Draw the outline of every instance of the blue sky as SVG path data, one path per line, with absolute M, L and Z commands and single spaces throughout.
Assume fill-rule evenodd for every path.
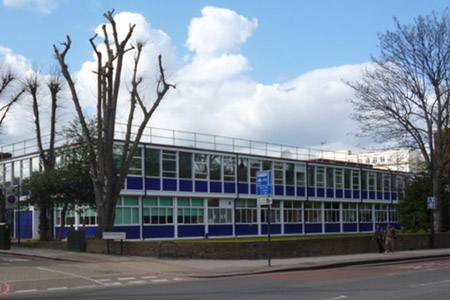
M 169 51 L 174 78 L 181 87 L 151 125 L 179 129 L 183 129 L 313 147 L 320 145 L 337 150 L 357 147 L 361 142 L 352 137 L 356 125 L 349 120 L 349 107 L 346 99 L 351 98 L 351 91 L 342 84 L 343 80 L 356 80 L 363 65 L 370 61 L 370 55 L 377 55 L 378 34 L 394 27 L 394 15 L 404 24 L 409 24 L 416 16 L 443 11 L 449 2 L 433 0 L 422 1 L 400 0 L 395 1 L 319 0 L 312 1 L 294 0 L 267 1 L 257 0 L 234 1 L 169 0 L 165 1 L 141 0 L 2 0 L 0 7 L 0 46 L 25 59 L 30 67 L 46 75 L 55 63 L 52 57 L 52 45 L 62 41 L 68 33 L 74 42 L 68 58 L 72 71 L 82 73 L 83 63 L 94 60 L 88 40 L 104 20 L 102 14 L 113 7 L 117 13 L 128 12 L 143 16 L 146 24 L 151 24 L 151 28 L 165 32 L 163 51 Z M 201 57 L 203 44 L 221 42 L 219 37 L 210 41 L 199 39 L 188 48 L 188 39 L 196 33 L 188 28 L 194 19 L 204 19 L 207 27 L 211 19 L 220 15 L 232 16 L 237 26 L 245 26 L 245 37 L 223 25 L 216 37 L 223 35 L 230 38 L 229 46 L 220 45 L 215 62 Z M 217 80 L 204 80 L 217 64 L 220 57 L 233 60 L 224 64 L 236 66 Z M 196 74 L 201 66 L 203 76 L 192 83 L 186 74 Z M 5 135 L 17 136 L 17 132 L 11 124 Z M 235 112 L 248 109 L 253 112 L 249 115 L 240 115 Z M 207 7 L 214 7 L 214 13 L 202 10 Z M 207 111 L 208 117 L 203 120 L 198 117 Z M 183 90 L 183 83 L 190 87 Z M 297 115 L 290 111 L 297 108 Z M 189 111 L 181 107 L 190 106 Z

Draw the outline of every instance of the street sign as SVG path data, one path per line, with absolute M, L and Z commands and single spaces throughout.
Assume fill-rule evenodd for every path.
M 436 207 L 435 197 L 428 197 L 427 200 L 427 208 L 430 209 L 434 210 Z
M 6 209 L 12 209 L 16 208 L 19 200 L 19 191 L 17 186 L 11 186 L 5 188 L 5 196 L 6 200 L 5 205 Z
M 126 232 L 103 232 L 102 238 L 108 240 L 125 240 L 126 238 Z
M 256 172 L 256 185 L 257 195 L 272 195 L 272 171 L 260 171 Z
M 257 199 L 257 205 L 263 206 L 261 205 L 272 205 L 272 199 L 269 195 L 269 197 L 262 197 Z

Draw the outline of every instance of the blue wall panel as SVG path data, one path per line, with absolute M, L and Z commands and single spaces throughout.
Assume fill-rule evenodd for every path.
M 391 200 L 390 197 L 390 192 L 384 192 L 384 200 Z
M 179 182 L 179 191 L 184 192 L 192 192 L 193 190 L 193 181 L 191 180 L 186 180 L 180 179 Z
M 336 198 L 343 198 L 343 190 L 341 189 L 337 189 L 335 190 L 336 194 Z
M 383 192 L 376 192 L 376 196 L 377 198 L 375 199 L 379 200 L 382 200 L 383 198 Z
M 127 189 L 132 190 L 142 190 L 143 188 L 143 181 L 142 177 L 134 177 L 128 176 L 127 179 Z
M 373 224 L 371 223 L 360 223 L 359 226 L 359 231 L 363 232 L 367 232 L 368 230 L 368 232 L 373 231 Z
M 249 188 L 247 183 L 239 183 L 239 191 L 237 191 L 241 194 L 248 194 L 249 192 Z
M 340 232 L 340 225 L 339 223 L 335 224 L 337 223 L 329 223 L 327 224 L 326 222 L 325 227 L 325 232 L 328 233 L 333 233 Z
M 252 194 L 256 195 L 256 184 L 252 183 L 250 185 L 250 194 Z
M 305 188 L 303 187 L 297 187 L 297 196 L 302 197 L 304 197 L 306 193 L 305 192 Z
M 362 192 L 362 199 L 368 199 L 368 191 L 364 190 Z
M 329 198 L 334 198 L 334 190 L 335 189 L 327 188 L 326 193 L 326 197 Z
M 208 228 L 208 235 L 209 237 L 214 236 L 232 236 L 233 234 L 233 225 L 229 224 L 231 225 L 226 224 L 228 225 L 209 225 Z
M 195 180 L 195 192 L 207 192 L 208 187 L 207 182 L 208 181 L 203 181 Z
M 232 194 L 236 193 L 236 187 L 235 183 L 231 182 L 225 182 L 224 185 L 224 193 L 228 193 Z
M 395 201 L 396 199 L 397 201 L 397 193 L 396 192 L 392 192 L 391 195 L 391 199 Z
M 275 185 L 275 195 L 284 196 L 284 186 L 282 185 Z
M 114 226 L 114 231 L 117 232 L 126 232 L 126 238 L 129 239 L 140 239 L 140 226 Z
M 369 199 L 374 200 L 376 196 L 376 195 L 375 191 L 369 191 Z
M 85 227 L 86 235 L 86 237 L 95 237 L 97 233 L 98 229 L 98 227 L 96 226 L 88 226 L 90 227 Z M 65 226 L 64 229 L 62 239 L 67 238 L 67 234 L 71 229 L 71 227 L 69 226 Z M 61 228 L 60 226 L 56 226 L 55 229 L 55 238 L 58 237 Z M 83 230 L 80 226 L 79 230 Z
M 163 179 L 163 190 L 166 191 L 177 191 L 177 180 L 175 179 Z
M 303 232 L 303 228 L 302 224 L 285 224 L 284 226 L 284 230 L 285 234 L 290 234 L 301 233 Z
M 358 224 L 356 223 L 344 223 L 343 226 L 343 231 L 346 232 L 357 232 L 358 230 Z
M 305 233 L 322 233 L 322 224 L 305 224 Z
M 345 189 L 344 192 L 344 198 L 349 199 L 353 198 L 352 197 L 352 191 L 350 190 Z
M 210 181 L 210 192 L 213 193 L 222 193 L 222 182 L 218 181 Z
M 16 213 L 16 224 L 20 224 L 20 228 L 16 227 L 17 233 L 16 231 L 16 236 L 25 239 L 31 239 L 32 237 L 32 224 L 33 220 L 31 211 L 27 211 L 25 212 L 20 212 L 20 222 L 18 221 L 19 214 Z
M 144 226 L 143 228 L 143 232 L 144 238 L 173 238 L 174 236 L 174 226 L 172 225 L 167 225 L 169 226 L 163 225 L 159 225 L 155 226 Z
M 311 197 L 315 197 L 315 188 L 313 187 L 309 187 L 307 188 L 308 192 L 308 196 Z
M 14 216 L 14 212 L 12 211 L 6 211 L 6 222 L 10 224 L 10 228 L 11 238 L 14 234 L 15 227 Z
M 323 188 L 317 188 L 317 197 L 323 197 L 321 198 L 325 197 L 325 189 Z
M 295 196 L 295 187 L 293 186 L 286 186 L 286 196 Z
M 204 225 L 179 225 L 178 228 L 178 237 L 204 237 L 205 235 L 205 229 Z
M 353 192 L 353 199 L 360 199 L 360 191 L 358 190 L 354 191 Z
M 146 186 L 148 190 L 160 190 L 160 179 L 158 178 L 146 178 Z
M 241 224 L 237 224 L 236 227 L 236 234 L 237 236 L 244 235 L 257 235 L 258 233 L 258 225 L 256 224 L 247 224 L 249 225 Z
M 271 224 L 271 234 L 281 234 L 281 224 Z M 262 224 L 261 227 L 261 232 L 263 235 L 267 235 L 268 233 L 268 224 Z

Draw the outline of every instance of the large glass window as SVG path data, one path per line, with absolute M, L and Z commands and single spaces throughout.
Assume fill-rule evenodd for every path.
M 17 161 L 13 162 L 13 185 L 19 185 L 21 176 L 21 161 Z
M 343 179 L 343 169 L 335 169 L 335 185 L 336 189 L 342 189 L 344 188 Z
M 314 187 L 315 185 L 315 167 L 313 166 L 308 166 L 307 171 L 308 169 L 308 183 L 307 183 L 309 187 Z
M 363 190 L 367 190 L 367 188 L 368 172 L 366 171 L 362 171 L 361 176 L 361 189 Z
M 271 211 L 271 217 L 270 219 L 272 224 L 275 223 L 279 223 L 281 222 L 280 215 L 281 217 L 280 201 L 274 201 L 272 202 Z M 260 209 L 261 215 L 261 222 L 263 223 L 267 223 L 268 219 L 268 206 L 261 206 L 261 211 Z
M 30 177 L 31 175 L 31 173 L 30 160 L 28 159 L 22 161 L 22 179 L 26 179 Z
M 287 223 L 302 223 L 303 219 L 302 218 L 302 202 L 298 201 L 284 201 L 284 222 Z
M 385 204 L 375 204 L 375 222 L 388 222 L 388 206 Z
M 65 226 L 71 226 L 75 225 L 75 210 L 73 208 L 66 210 L 65 221 Z M 61 207 L 57 207 L 55 213 L 56 216 L 55 221 L 55 225 L 57 226 L 61 226 L 61 215 L 62 209 Z
M 345 169 L 344 172 L 344 185 L 345 189 L 351 189 L 351 170 L 349 169 Z
M 176 167 L 177 159 L 177 154 L 175 151 L 163 150 L 162 153 L 162 171 L 163 177 L 168 178 L 175 178 L 177 173 Z
M 324 207 L 325 221 L 327 223 L 339 223 L 340 221 L 340 210 L 339 203 L 324 203 Z
M 183 152 L 179 152 L 178 154 L 179 158 L 179 178 L 188 179 L 192 178 L 192 153 Z
M 286 185 L 294 185 L 294 164 L 286 164 L 285 167 L 285 175 Z
M 115 225 L 139 225 L 139 202 L 137 196 L 120 196 L 116 203 L 116 208 Z
M 369 172 L 368 177 L 368 185 L 369 191 L 375 191 L 376 187 L 376 174 L 372 172 Z
M 227 156 L 223 157 L 223 167 L 224 181 L 233 182 L 235 182 L 235 171 L 236 161 L 235 157 L 230 157 Z
M 173 224 L 173 198 L 169 197 L 143 197 L 143 224 Z
M 372 209 L 372 204 L 362 203 L 364 204 L 359 204 L 359 221 L 362 223 L 370 223 L 373 221 L 372 214 L 373 214 Z
M 357 221 L 357 204 L 355 203 L 342 203 L 343 215 L 343 222 L 346 223 L 356 223 Z
M 282 163 L 274 163 L 274 184 L 279 185 L 284 185 L 284 164 Z
M 145 154 L 146 174 L 146 176 L 160 177 L 160 150 L 154 149 L 146 149 Z
M 12 165 L 11 163 L 7 163 L 3 166 L 5 167 L 4 171 L 5 175 L 5 186 L 7 187 L 11 185 L 12 183 Z
M 239 178 L 239 182 L 248 182 L 248 159 L 244 158 L 239 158 L 238 173 Z
M 208 223 L 211 224 L 232 224 L 232 211 L 231 207 L 225 207 L 224 203 L 225 204 L 227 204 L 230 200 L 209 199 L 208 202 Z
M 97 211 L 93 208 L 87 207 L 83 207 L 78 209 L 79 213 L 79 224 L 82 225 L 97 225 Z
M 305 210 L 305 219 L 306 223 L 322 223 L 322 210 L 321 206 L 322 206 L 320 202 L 305 202 L 304 206 Z
M 390 174 L 383 174 L 383 189 L 385 192 L 389 192 L 390 191 L 391 183 Z
M 35 157 L 31 159 L 31 167 L 32 171 L 31 169 L 32 174 L 37 173 L 35 172 L 40 172 L 40 159 L 39 157 Z
M 316 173 L 317 187 L 320 188 L 324 188 L 325 186 L 325 168 L 323 167 L 316 167 Z
M 222 160 L 222 156 L 212 155 L 210 157 L 210 179 L 213 180 L 221 180 L 221 172 Z
M 131 175 L 138 175 L 138 176 L 142 175 L 142 151 L 139 147 L 134 154 L 131 161 L 130 167 L 128 173 Z
M 389 208 L 389 221 L 392 222 L 398 222 L 398 217 L 395 205 L 390 205 Z
M 326 178 L 327 188 L 334 188 L 334 168 L 332 168 L 328 167 L 326 170 Z
M 179 224 L 204 224 L 204 200 L 201 198 L 178 198 L 177 204 L 178 204 L 177 214 L 178 214 L 177 219 Z
M 383 191 L 383 174 L 381 173 L 376 173 L 377 189 L 377 191 Z
M 249 160 L 250 168 L 250 179 L 252 183 L 256 183 L 256 172 L 261 171 L 261 161 L 257 160 L 253 160 L 251 159 Z
M 360 178 L 360 174 L 359 170 L 352 170 L 352 186 L 353 190 L 359 190 L 360 188 L 360 182 L 359 184 Z
M 243 200 L 241 199 L 236 201 L 236 206 L 235 213 L 236 223 L 257 223 L 257 207 L 256 200 Z
M 195 178 L 202 179 L 207 179 L 208 177 L 208 155 L 204 154 L 195 154 L 194 157 L 194 164 Z
M 305 181 L 306 179 L 306 166 L 304 165 L 295 165 L 296 173 L 296 180 L 297 186 L 302 187 L 304 187 L 306 183 Z

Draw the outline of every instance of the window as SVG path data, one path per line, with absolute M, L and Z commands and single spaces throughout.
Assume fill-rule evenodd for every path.
M 232 224 L 232 208 L 227 205 L 230 200 L 209 199 L 208 202 L 208 223 L 211 224 Z
M 22 179 L 26 179 L 30 177 L 31 176 L 30 161 L 29 159 L 28 159 L 21 161 L 22 165 Z
M 248 182 L 248 159 L 244 158 L 239 158 L 238 173 L 239 178 L 239 182 Z
M 343 189 L 344 185 L 343 184 L 343 169 L 335 169 L 335 183 L 336 189 Z
M 183 152 L 179 152 L 178 154 L 179 160 L 179 178 L 187 179 L 191 179 L 192 177 L 192 153 Z
M 75 225 L 75 211 L 72 206 L 72 208 L 71 209 L 67 209 L 66 211 L 65 222 L 65 226 L 71 226 Z M 55 223 L 56 226 L 61 226 L 61 217 L 62 207 L 61 209 L 60 207 L 56 209 L 55 214 L 56 214 Z
M 343 222 L 346 223 L 356 223 L 357 221 L 357 204 L 355 203 L 342 203 L 343 215 Z
M 316 167 L 316 175 L 317 187 L 321 188 L 325 187 L 325 168 L 323 167 Z
M 369 172 L 368 177 L 368 185 L 369 191 L 375 191 L 376 185 L 375 187 L 376 181 L 376 174 L 372 172 Z
M 287 185 L 294 185 L 294 164 L 286 164 L 285 173 L 286 186 Z
M 391 182 L 390 178 L 390 174 L 383 174 L 383 189 L 385 192 L 389 192 L 390 190 Z
M 272 161 L 264 160 L 262 162 L 262 169 L 263 171 L 268 170 L 272 170 Z
M 194 166 L 195 178 L 202 179 L 207 179 L 208 177 L 208 156 L 205 154 L 195 154 L 194 157 Z
M 360 204 L 359 211 L 359 221 L 362 223 L 366 222 L 371 223 L 373 219 L 372 216 L 372 205 L 370 204 Z
M 139 202 L 137 196 L 120 196 L 116 203 L 116 208 L 115 225 L 139 225 Z
M 326 171 L 326 176 L 327 188 L 334 188 L 334 169 L 332 168 L 327 168 Z
M 344 183 L 345 189 L 351 189 L 351 170 L 349 169 L 345 169 L 344 172 Z
M 257 207 L 256 200 L 241 200 L 241 199 L 236 201 L 236 207 L 235 211 L 236 215 L 235 214 L 236 223 L 257 223 Z
M 32 170 L 31 169 L 32 174 L 33 174 L 40 171 L 40 161 L 39 157 L 34 157 L 33 159 L 32 157 L 31 164 L 31 168 Z
M 146 176 L 160 177 L 160 150 L 154 149 L 146 149 L 145 154 L 146 174 Z
M 19 185 L 21 176 L 21 161 L 17 161 L 13 162 L 13 180 L 12 184 L 15 185 Z
M 392 222 L 398 222 L 398 220 L 396 208 L 394 205 L 390 205 L 389 208 L 389 221 Z
M 82 225 L 97 225 L 97 213 L 95 209 L 88 207 L 81 207 L 83 208 L 79 208 L 79 224 Z
M 272 202 L 271 211 L 271 217 L 270 219 L 272 224 L 275 223 L 279 223 L 281 222 L 280 218 L 281 212 L 280 205 L 280 201 L 274 201 Z M 261 211 L 260 209 L 261 215 L 261 223 L 268 223 L 268 206 L 261 206 Z
M 178 217 L 178 224 L 204 224 L 204 200 L 201 198 L 178 198 L 177 205 L 178 203 L 178 211 L 177 209 Z
M 383 191 L 383 174 L 381 173 L 376 173 L 376 177 L 377 191 Z
M 308 186 L 310 187 L 314 187 L 315 185 L 315 167 L 313 166 L 308 166 L 307 171 L 308 169 Z
M 7 187 L 11 185 L 12 183 L 12 165 L 11 163 L 7 163 L 3 166 L 5 167 L 4 171 L 5 177 L 5 186 Z
M 274 184 L 279 185 L 284 185 L 284 164 L 282 163 L 274 163 Z
M 250 166 L 250 179 L 252 183 L 256 183 L 256 172 L 261 171 L 261 161 L 257 160 L 251 160 L 250 158 L 249 162 Z
M 370 162 L 370 158 L 367 157 L 365 160 L 365 161 L 368 165 Z
M 321 203 L 319 202 L 307 202 L 304 204 L 305 210 L 305 221 L 308 223 L 321 223 L 322 221 L 322 214 Z
M 235 182 L 235 171 L 236 161 L 235 157 L 229 157 L 225 156 L 224 158 L 223 156 L 223 167 L 224 181 L 233 182 Z
M 306 166 L 304 165 L 295 165 L 296 173 L 296 180 L 297 186 L 303 187 L 305 186 L 306 172 Z
M 397 178 L 397 188 L 398 198 L 399 200 L 403 200 L 405 195 L 406 180 L 405 176 L 403 176 L 399 175 Z
M 143 224 L 173 224 L 173 198 L 169 197 L 143 197 Z
M 324 203 L 324 207 L 325 221 L 327 223 L 339 223 L 340 221 L 340 207 L 339 203 Z
M 373 163 L 377 163 L 377 158 L 375 157 L 373 157 Z
M 302 202 L 298 201 L 284 201 L 284 222 L 287 223 L 302 223 L 303 219 L 302 218 Z
M 210 179 L 213 180 L 221 180 L 221 174 L 222 160 L 222 156 L 212 155 L 210 157 Z
M 380 162 L 385 162 L 385 160 L 384 156 L 381 156 L 380 158 Z
M 375 222 L 388 222 L 388 209 L 386 204 L 375 204 Z
M 175 151 L 163 150 L 162 151 L 162 174 L 164 178 L 175 178 L 177 173 L 176 167 L 177 159 L 177 154 Z
M 353 190 L 359 190 L 360 188 L 359 179 L 360 181 L 360 174 L 359 170 L 352 170 L 352 186 Z
M 367 178 L 368 178 L 367 176 L 368 172 L 366 171 L 362 171 L 361 174 L 361 189 L 363 190 L 367 190 Z

